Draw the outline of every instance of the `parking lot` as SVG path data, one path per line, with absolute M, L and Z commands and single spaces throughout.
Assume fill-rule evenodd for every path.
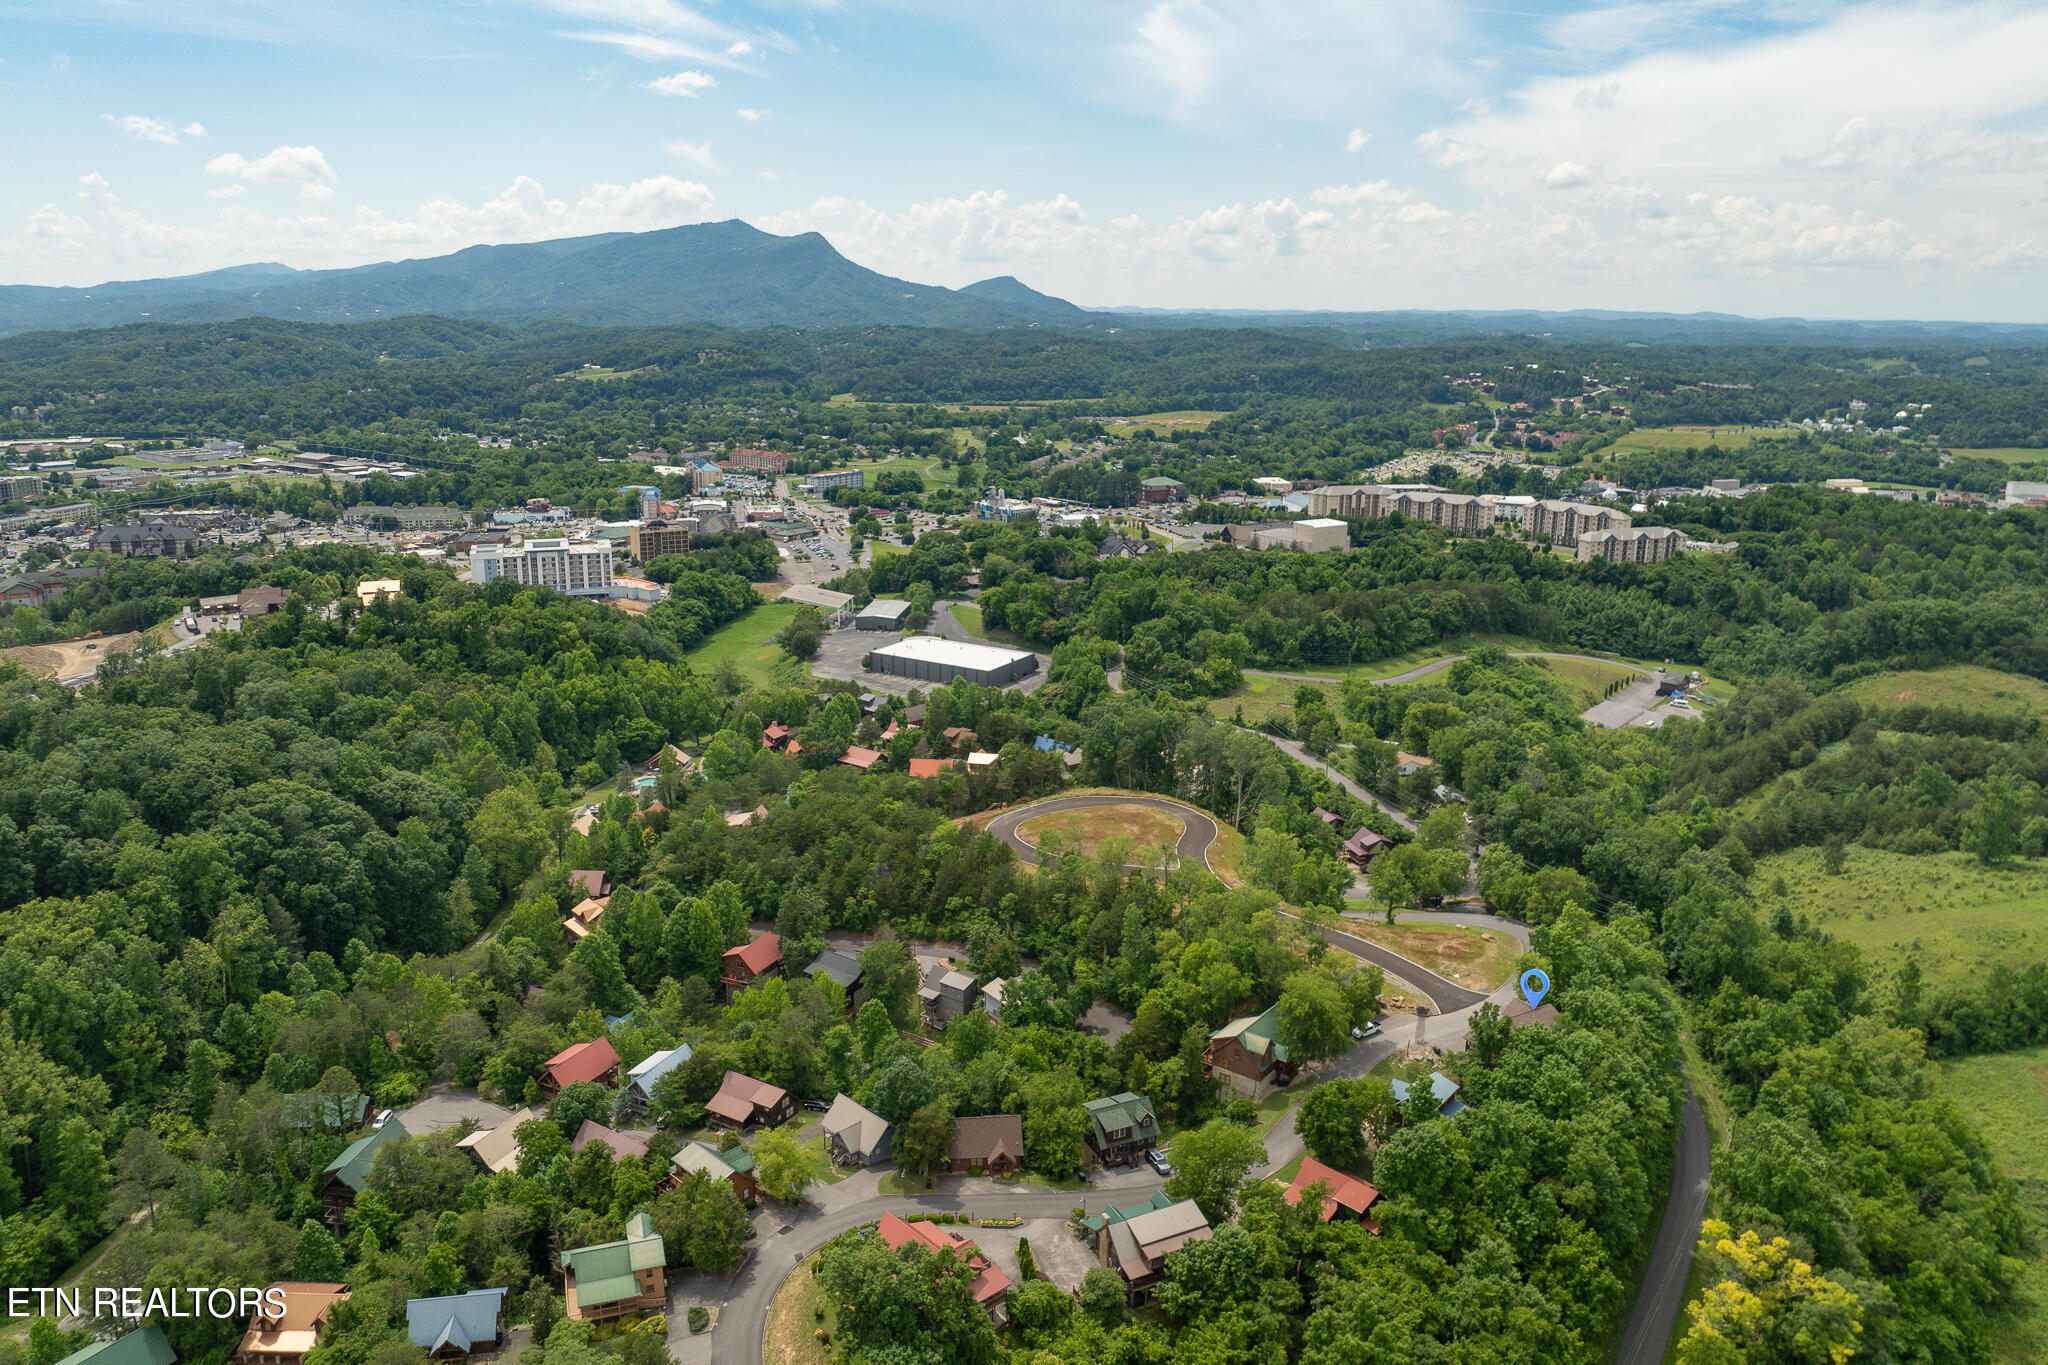
M 1656 695 L 1656 679 L 1644 679 L 1634 683 L 1584 712 L 1582 718 L 1604 728 L 1622 728 L 1645 725 L 1654 728 L 1674 719 L 1697 719 L 1698 712 L 1688 707 L 1677 707 Z

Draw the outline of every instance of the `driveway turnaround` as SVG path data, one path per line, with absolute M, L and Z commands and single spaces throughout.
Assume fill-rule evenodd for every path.
M 986 825 L 987 832 L 1009 844 L 1025 862 L 1038 863 L 1043 860 L 1038 850 L 1020 838 L 1016 830 L 1027 820 L 1064 811 L 1103 806 L 1136 805 L 1159 809 L 1182 821 L 1185 826 L 1174 851 L 1182 863 L 1198 863 L 1215 873 L 1207 858 L 1207 851 L 1219 836 L 1217 821 L 1194 807 L 1155 797 L 1136 794 L 1057 797 L 1032 803 L 999 814 Z

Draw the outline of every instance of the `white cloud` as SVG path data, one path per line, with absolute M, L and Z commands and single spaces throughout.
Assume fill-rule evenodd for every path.
M 136 114 L 120 115 L 106 114 L 101 117 L 127 134 L 143 141 L 173 146 L 178 145 L 181 136 L 195 139 L 205 137 L 204 125 L 194 122 L 176 128 L 167 121 L 150 116 Z
M 716 172 L 723 169 L 713 156 L 711 142 L 707 140 L 696 144 L 680 141 L 667 143 L 665 149 L 671 155 L 688 162 L 706 171 Z
M 648 82 L 647 88 L 662 95 L 693 98 L 705 90 L 713 88 L 717 85 L 716 79 L 707 73 L 695 70 L 685 70 Z
M 1552 189 L 1572 188 L 1590 184 L 1595 178 L 1594 173 L 1588 168 L 1576 162 L 1567 160 L 1552 166 L 1542 177 L 1542 183 Z
M 1360 113 L 1361 99 L 1376 113 L 1401 113 L 1418 91 L 1440 98 L 1443 91 L 1470 85 L 1470 69 L 1460 56 L 1471 25 L 1461 8 L 1430 5 L 1364 5 L 1348 0 L 1151 0 L 1134 22 L 1122 20 L 1123 7 L 1040 0 L 1020 22 L 1038 24 L 1037 45 L 1071 63 L 1074 52 L 1103 54 L 1096 87 L 1149 114 L 1163 107 L 1175 121 L 1229 127 L 1261 113 L 1323 118 Z M 1089 32 L 1109 24 L 1125 24 L 1121 31 Z
M 530 241 L 611 231 L 649 230 L 704 220 L 715 196 L 702 183 L 661 175 L 622 184 L 601 182 L 568 199 L 551 197 L 536 180 L 520 176 L 502 193 L 477 204 L 437 197 L 408 214 L 392 216 L 359 206 L 346 215 L 331 215 L 316 203 L 297 214 L 265 214 L 232 199 L 222 202 L 211 222 L 180 224 L 162 222 L 126 207 L 104 175 L 92 173 L 76 180 L 77 209 L 46 203 L 23 216 L 18 228 L 0 232 L 0 270 L 15 278 L 27 269 L 44 279 L 87 285 L 112 278 L 202 270 L 257 260 L 281 260 L 307 267 L 347 266 L 404 256 L 430 256 L 476 244 Z
M 332 199 L 336 192 L 331 185 L 319 183 L 305 183 L 300 185 L 299 196 L 302 200 L 310 202 L 324 202 Z
M 744 69 L 742 60 L 767 47 L 788 47 L 788 43 L 772 33 L 747 33 L 706 13 L 703 8 L 673 0 L 540 0 L 546 8 L 574 19 L 591 22 L 603 27 L 560 33 L 573 40 L 606 45 L 644 61 L 684 60 Z
M 1330 186 L 1317 189 L 1311 196 L 1312 202 L 1325 206 L 1395 205 L 1407 202 L 1413 195 L 1412 190 L 1395 188 L 1388 180 L 1383 179 L 1347 186 Z
M 238 153 L 224 153 L 213 158 L 205 165 L 206 174 L 230 176 L 254 182 L 309 184 L 335 181 L 337 175 L 316 146 L 276 146 L 272 151 L 252 160 Z
M 768 111 L 743 107 L 735 110 L 736 115 L 744 121 L 751 123 L 760 121 Z
M 1353 127 L 1347 137 L 1344 150 L 1348 153 L 1356 153 L 1362 150 L 1369 140 L 1370 135 L 1361 127 Z
M 223 200 L 238 199 L 246 194 L 246 186 L 240 183 L 233 183 L 212 188 L 207 191 L 208 197 Z

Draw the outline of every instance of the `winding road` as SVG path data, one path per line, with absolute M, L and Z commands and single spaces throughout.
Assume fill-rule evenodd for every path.
M 1162 1183 L 1147 1167 L 1097 1173 L 1086 1192 L 1061 1192 L 979 1179 L 942 1177 L 937 1191 L 922 1195 L 881 1195 L 878 1170 L 860 1171 L 839 1184 L 815 1187 L 804 1207 L 783 1211 L 772 1205 L 759 1217 L 762 1231 L 744 1267 L 726 1280 L 697 1274 L 671 1277 L 670 1347 L 679 1361 L 706 1361 L 706 1341 L 682 1328 L 685 1303 L 720 1302 L 719 1322 L 707 1346 L 710 1365 L 765 1365 L 768 1315 L 775 1295 L 797 1263 L 848 1229 L 877 1220 L 886 1211 L 960 1212 L 1028 1218 L 1059 1218 L 1078 1205 L 1094 1213 L 1109 1205 L 1139 1203 Z M 1666 1210 L 1618 1355 L 1616 1365 L 1659 1365 L 1682 1301 L 1707 1188 L 1709 1143 L 1698 1105 L 1689 1091 Z M 1439 1012 L 1400 1022 L 1315 1069 L 1321 1079 L 1363 1076 L 1382 1060 L 1411 1043 L 1460 1048 L 1472 1013 L 1488 999 L 1504 1007 L 1516 992 L 1512 981 L 1489 993 L 1474 991 L 1339 927 L 1314 926 L 1328 942 L 1385 968 L 1435 997 Z M 985 826 L 1027 862 L 1041 863 L 1044 856 L 1018 836 L 1018 826 L 1035 816 L 1105 805 L 1134 804 L 1160 809 L 1183 821 L 1175 852 L 1183 862 L 1198 860 L 1214 874 L 1207 853 L 1221 832 L 1215 819 L 1192 807 L 1158 797 L 1130 794 L 1055 797 L 1001 812 Z M 1261 1179 L 1288 1165 L 1304 1148 L 1291 1123 L 1292 1105 L 1265 1134 L 1267 1161 L 1251 1173 Z M 1507 933 L 1527 948 L 1528 927 L 1477 911 L 1403 913 L 1400 922 L 1455 923 Z

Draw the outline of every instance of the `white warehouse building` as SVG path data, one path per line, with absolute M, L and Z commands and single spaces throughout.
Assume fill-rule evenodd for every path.
M 505 577 L 528 587 L 545 586 L 565 595 L 604 596 L 613 593 L 613 546 L 606 542 L 558 538 L 529 540 L 520 545 L 477 546 L 471 553 L 470 581 L 481 586 Z
M 875 671 L 937 684 L 949 683 L 963 677 L 982 686 L 1002 687 L 1037 670 L 1037 658 L 1031 652 L 920 635 L 872 650 L 869 657 Z

